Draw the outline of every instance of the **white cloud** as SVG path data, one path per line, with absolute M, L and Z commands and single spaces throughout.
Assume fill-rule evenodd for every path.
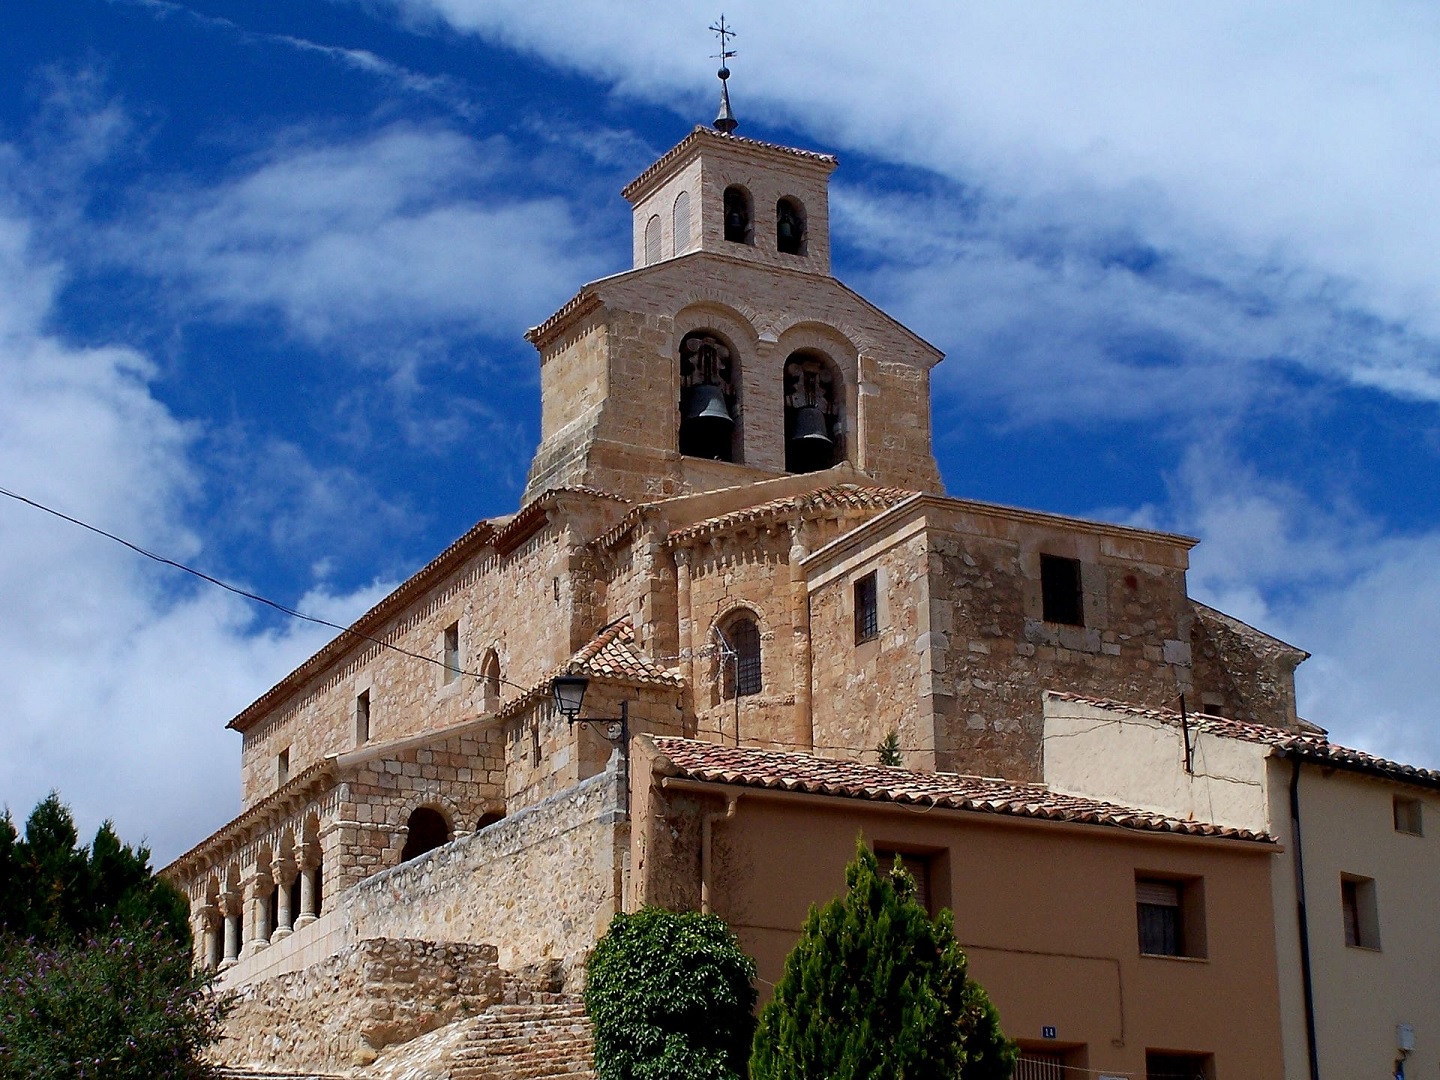
M 357 340 L 382 331 L 388 344 L 441 322 L 463 329 L 518 336 L 527 319 L 537 322 L 600 267 L 569 207 L 559 199 L 505 195 L 496 178 L 512 164 L 503 139 L 479 142 L 451 132 L 399 124 L 355 141 L 306 141 L 296 134 L 267 151 L 236 177 L 215 187 L 175 191 L 155 198 L 147 214 L 117 232 L 109 256 L 158 276 L 175 290 L 175 303 L 195 306 L 224 319 L 245 319 L 267 311 L 278 313 L 293 332 L 312 341 Z
M 1335 741 L 1417 764 L 1440 768 L 1440 730 L 1431 703 L 1440 698 L 1440 529 L 1405 536 L 1385 535 L 1379 523 L 1351 505 L 1321 502 L 1314 496 L 1266 478 L 1232 457 L 1217 441 L 1192 450 L 1174 481 L 1174 505 L 1164 510 L 1150 506 L 1142 515 L 1145 523 L 1190 532 L 1203 540 L 1192 554 L 1191 594 L 1312 653 L 1296 672 L 1300 714 L 1328 729 Z
M 1440 88 L 1440 13 L 1413 3 L 1252 5 L 1236 0 L 1199 5 L 1121 3 L 957 4 L 935 1 L 880 8 L 850 0 L 777 6 L 742 0 L 726 9 L 740 33 L 731 92 L 741 119 L 799 123 L 825 143 L 940 172 L 1028 217 L 1033 231 L 1122 219 L 1135 238 L 1175 262 L 1182 274 L 1122 296 L 1118 282 L 1043 275 L 1041 300 L 1071 322 L 1103 323 L 1114 300 L 1175 306 L 1152 314 L 1185 347 L 1251 357 L 1254 305 L 1278 306 L 1264 344 L 1303 357 L 1330 374 L 1405 397 L 1440 401 L 1440 290 L 1432 270 L 1440 223 L 1431 210 L 1440 181 L 1440 117 L 1432 107 Z M 705 28 L 714 15 L 696 4 L 590 5 L 512 0 L 393 0 L 393 7 L 415 19 L 441 21 L 611 81 L 620 92 L 669 103 L 703 121 L 715 95 Z M 1025 266 L 981 246 L 967 255 L 974 274 L 928 275 L 941 295 L 994 276 L 1017 291 L 1026 289 Z M 1022 331 L 1038 315 L 1000 305 L 963 311 Z M 904 253 L 919 229 L 891 234 L 892 249 Z
M 71 804 L 87 837 L 108 816 L 128 840 L 148 834 L 158 862 L 165 862 L 237 811 L 238 739 L 223 726 L 240 708 L 334 633 L 305 623 L 258 631 L 251 607 L 235 597 L 202 587 L 108 541 L 6 497 L 0 500 L 0 701 L 0 799 L 20 820 L 52 786 Z M 205 538 L 188 511 L 201 480 L 190 457 L 193 433 L 150 393 L 151 364 L 130 348 L 76 348 L 43 330 L 61 268 L 36 257 L 25 222 L 0 211 L 0 485 L 169 555 L 204 562 Z M 305 598 L 340 622 L 369 606 L 384 588 L 377 585 L 350 596 L 317 595 Z

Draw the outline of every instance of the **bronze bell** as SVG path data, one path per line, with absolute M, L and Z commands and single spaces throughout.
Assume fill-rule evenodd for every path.
M 730 240 L 743 240 L 746 229 L 745 216 L 739 208 L 732 206 L 726 216 L 726 238 Z
M 792 245 L 795 240 L 795 233 L 794 222 L 791 216 L 785 214 L 780 217 L 777 231 L 779 244 L 782 248 Z
M 833 440 L 829 434 L 827 418 L 820 406 L 808 405 L 798 409 L 795 414 L 792 441 L 805 446 L 816 447 L 823 446 L 828 448 L 833 446 Z
M 734 421 L 727 407 L 723 390 L 720 386 L 712 384 L 702 384 L 691 388 L 684 415 L 685 421 L 700 422 L 707 424 L 722 424 L 728 427 L 733 427 Z

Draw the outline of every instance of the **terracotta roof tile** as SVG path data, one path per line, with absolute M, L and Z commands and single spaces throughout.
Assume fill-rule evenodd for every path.
M 1190 713 L 1187 720 L 1196 728 L 1224 737 L 1271 746 L 1287 755 L 1343 769 L 1360 772 L 1427 787 L 1440 788 L 1440 772 L 1397 762 L 1331 742 L 1323 733 L 1291 731 L 1257 723 L 1200 713 Z M 1048 696 L 1133 715 L 1144 716 L 1172 725 L 1181 724 L 1181 717 L 1178 711 L 1129 704 L 1058 691 L 1047 691 Z
M 622 189 L 621 195 L 628 200 L 654 176 L 686 153 L 700 140 L 708 138 L 736 145 L 769 151 L 778 151 L 791 156 L 811 161 L 833 169 L 839 162 L 834 155 L 796 148 L 721 132 L 703 125 L 696 125 L 689 134 Z
M 733 747 L 673 737 L 654 737 L 656 748 L 686 778 L 706 782 L 969 811 L 1162 833 L 1269 842 L 1264 834 L 1198 821 L 1178 819 L 1143 810 L 1055 792 L 1044 786 L 948 773 L 925 773 L 849 760 L 822 758 L 800 753 Z
M 628 618 L 610 625 L 574 654 L 564 667 L 567 673 L 677 687 L 683 685 L 683 678 L 678 668 L 666 669 L 641 654 L 636 647 L 633 625 Z
M 700 521 L 671 533 L 669 538 L 672 543 L 689 541 L 722 532 L 740 525 L 783 518 L 795 513 L 815 509 L 887 509 L 917 494 L 913 491 L 890 487 L 867 487 L 845 484 L 811 491 L 803 494 L 778 498 Z

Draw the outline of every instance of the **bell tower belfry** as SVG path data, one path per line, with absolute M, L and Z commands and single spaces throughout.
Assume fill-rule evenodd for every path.
M 633 212 L 633 269 L 588 284 L 560 310 L 526 335 L 541 355 L 542 431 L 524 495 L 527 500 L 550 488 L 580 485 L 604 489 L 637 501 L 743 485 L 792 473 L 833 472 L 836 482 L 871 483 L 930 492 L 942 490 L 931 447 L 929 372 L 943 354 L 831 276 L 828 183 L 837 162 L 833 156 L 737 136 L 722 67 L 722 106 L 714 129 L 698 126 L 622 190 Z

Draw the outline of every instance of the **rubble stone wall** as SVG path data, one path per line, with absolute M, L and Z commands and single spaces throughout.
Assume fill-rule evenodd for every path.
M 502 1000 L 502 981 L 494 945 L 406 938 L 363 939 L 310 967 L 254 983 L 241 990 L 214 1054 L 232 1068 L 335 1072 L 370 1063 L 384 1047 L 408 1041 L 460 1018 L 477 1013 Z

